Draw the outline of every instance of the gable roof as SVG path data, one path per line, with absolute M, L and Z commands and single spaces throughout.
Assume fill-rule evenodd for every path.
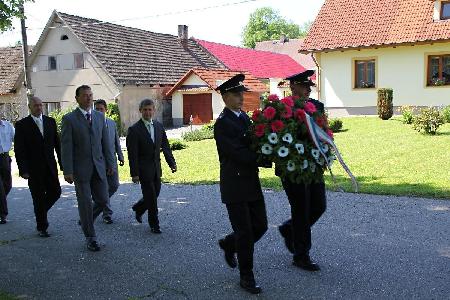
M 242 70 L 250 72 L 254 76 L 258 78 L 284 78 L 296 73 L 297 73 L 307 70 L 302 66 L 297 63 L 297 62 L 287 55 L 274 53 L 266 51 L 257 51 L 257 50 L 232 46 L 196 39 L 197 42 L 205 48 L 225 65 L 228 69 L 235 70 Z
M 172 89 L 168 91 L 166 95 L 169 96 L 182 87 L 182 84 L 193 74 L 195 74 L 201 78 L 208 86 L 209 90 L 216 90 L 218 81 L 225 81 L 236 75 L 241 73 L 245 75 L 245 79 L 244 84 L 251 92 L 266 92 L 269 90 L 268 87 L 255 77 L 248 72 L 244 71 L 232 71 L 224 69 L 213 69 L 195 68 L 188 71 L 177 83 Z
M 82 42 L 111 77 L 119 84 L 168 85 L 173 84 L 190 69 L 195 67 L 218 68 L 225 68 L 222 64 L 190 38 L 185 44 L 181 42 L 177 36 L 152 32 L 144 30 L 123 26 L 88 18 L 81 17 L 55 11 L 53 15 L 58 17 Z
M 255 50 L 263 51 L 267 51 L 281 54 L 285 54 L 293 58 L 296 62 L 302 66 L 307 69 L 315 69 L 316 67 L 314 61 L 310 55 L 302 54 L 297 51 L 302 47 L 304 43 L 304 39 L 289 39 L 284 41 L 278 40 L 274 40 L 258 42 L 256 43 Z
M 450 20 L 440 21 L 433 21 L 434 8 L 435 0 L 326 0 L 310 30 L 304 44 L 300 49 L 303 52 L 317 52 L 331 50 L 341 50 L 345 49 L 391 45 L 407 43 L 444 41 L 450 41 Z
M 0 48 L 0 95 L 2 95 L 14 93 L 17 87 L 17 83 L 22 73 L 23 61 L 22 46 L 18 46 L 16 47 L 4 47 Z

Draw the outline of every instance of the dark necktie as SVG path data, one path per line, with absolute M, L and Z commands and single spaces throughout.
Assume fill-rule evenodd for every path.
M 90 126 L 92 123 L 91 114 L 89 113 L 87 113 L 86 116 L 86 118 Z

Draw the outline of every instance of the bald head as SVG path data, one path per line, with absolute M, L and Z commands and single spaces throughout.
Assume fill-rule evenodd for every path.
M 43 114 L 43 107 L 42 100 L 38 97 L 34 96 L 29 98 L 29 101 L 28 105 L 31 115 L 38 117 Z

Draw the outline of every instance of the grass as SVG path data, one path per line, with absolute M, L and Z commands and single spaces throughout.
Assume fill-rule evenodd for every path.
M 344 118 L 344 131 L 335 134 L 335 140 L 344 159 L 360 184 L 360 193 L 417 196 L 436 198 L 450 198 L 450 124 L 446 124 L 440 128 L 436 136 L 428 136 L 414 131 L 411 126 L 403 124 L 399 119 L 395 118 L 387 121 L 383 121 L 375 117 Z M 187 149 L 173 152 L 179 168 L 177 173 L 172 174 L 162 158 L 163 172 L 163 181 L 167 183 L 190 184 L 213 184 L 219 181 L 219 166 L 217 153 L 214 140 L 205 140 L 197 142 L 189 142 Z M 272 169 L 262 169 L 260 174 L 262 185 L 266 188 L 281 190 L 281 184 Z M 350 181 L 337 162 L 332 168 L 338 183 L 346 191 L 352 191 Z M 119 169 L 121 180 L 130 181 L 128 163 Z M 327 172 L 326 179 L 328 188 L 334 189 L 331 179 Z
M 10 295 L 11 294 L 8 294 L 4 292 L 0 291 L 0 300 L 12 300 L 19 299 L 15 297 Z

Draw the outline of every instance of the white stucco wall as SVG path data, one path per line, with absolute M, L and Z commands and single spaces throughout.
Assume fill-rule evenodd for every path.
M 32 83 L 35 95 L 41 98 L 46 102 L 61 102 L 61 108 L 75 105 L 75 89 L 82 84 L 86 84 L 92 87 L 95 99 L 101 98 L 111 102 L 119 92 L 119 88 L 113 81 L 95 61 L 81 42 L 66 28 L 56 28 L 50 30 L 31 65 L 33 72 L 31 73 Z M 84 53 L 84 69 L 73 69 L 73 53 Z M 48 56 L 54 56 L 58 56 L 58 65 L 57 70 L 47 71 L 48 60 Z M 69 40 L 61 40 L 61 35 L 68 35 Z
M 450 53 L 450 43 L 437 43 L 432 45 L 403 46 L 394 48 L 366 49 L 368 50 L 321 53 L 317 55 L 318 60 L 321 67 L 321 99 L 327 107 L 336 108 L 350 108 L 375 107 L 377 99 L 377 88 L 394 88 L 394 105 L 437 106 L 450 104 L 450 86 L 436 87 L 427 87 L 427 55 L 432 54 Z M 353 59 L 376 58 L 376 89 L 353 89 Z

